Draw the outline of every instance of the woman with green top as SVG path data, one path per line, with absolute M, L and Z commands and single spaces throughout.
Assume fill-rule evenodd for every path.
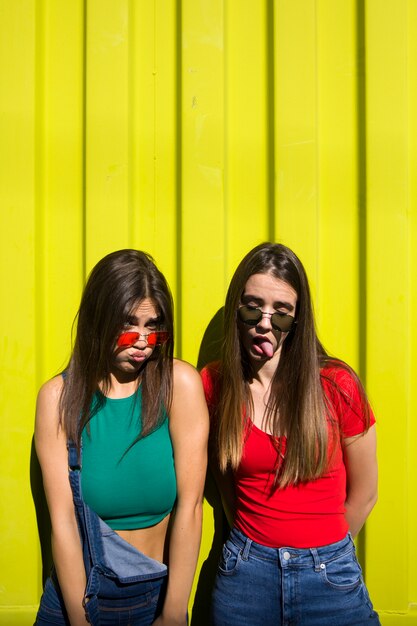
M 134 250 L 122 250 L 107 255 L 93 269 L 84 290 L 78 315 L 77 333 L 73 351 L 65 372 L 45 383 L 39 392 L 37 404 L 35 438 L 52 525 L 53 572 L 45 585 L 36 624 L 105 625 L 121 624 L 167 626 L 186 625 L 188 601 L 199 551 L 208 428 L 207 410 L 199 375 L 191 365 L 173 358 L 172 298 L 165 279 L 148 254 Z

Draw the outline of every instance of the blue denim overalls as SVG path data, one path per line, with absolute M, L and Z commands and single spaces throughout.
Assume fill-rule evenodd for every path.
M 152 623 L 160 612 L 166 580 L 167 570 L 166 565 L 151 558 L 138 551 L 115 532 L 83 501 L 81 489 L 81 457 L 72 441 L 67 443 L 68 451 L 69 479 L 71 486 L 83 552 L 87 581 L 83 603 L 88 621 L 94 626 L 121 624 L 144 626 Z M 51 578 L 47 581 L 37 617 L 36 624 L 69 624 L 54 571 Z

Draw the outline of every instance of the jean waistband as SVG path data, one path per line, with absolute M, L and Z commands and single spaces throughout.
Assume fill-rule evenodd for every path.
M 236 528 L 232 528 L 229 538 L 232 543 L 241 550 L 243 560 L 247 560 L 251 556 L 266 560 L 279 561 L 283 567 L 294 566 L 307 567 L 313 564 L 316 569 L 320 569 L 323 563 L 326 563 L 355 548 L 350 532 L 340 541 L 323 546 L 310 548 L 295 548 L 290 546 L 277 548 L 273 548 L 259 544 L 249 538 Z

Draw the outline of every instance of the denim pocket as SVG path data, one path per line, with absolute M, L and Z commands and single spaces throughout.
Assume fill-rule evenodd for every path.
M 236 573 L 240 565 L 241 561 L 241 555 L 242 551 L 230 541 L 228 541 L 223 545 L 222 554 L 219 563 L 218 568 L 219 572 L 224 575 L 230 575 Z
M 346 591 L 357 587 L 362 584 L 362 571 L 356 557 L 353 546 L 352 548 L 326 562 L 323 562 L 320 566 L 320 572 L 326 583 L 336 590 Z

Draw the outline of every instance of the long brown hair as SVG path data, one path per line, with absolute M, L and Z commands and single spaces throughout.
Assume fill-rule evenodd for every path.
M 277 469 L 276 482 L 282 487 L 317 478 L 325 471 L 328 461 L 328 441 L 329 437 L 328 420 L 331 415 L 321 384 L 320 369 L 328 360 L 350 370 L 345 364 L 329 358 L 317 336 L 308 279 L 302 263 L 292 251 L 282 244 L 262 243 L 250 251 L 240 263 L 233 276 L 227 293 L 224 315 L 224 339 L 222 359 L 220 370 L 220 396 L 217 420 L 217 451 L 219 464 L 222 471 L 229 467 L 236 470 L 242 457 L 245 423 L 242 419 L 242 408 L 249 416 L 253 408 L 249 385 L 253 375 L 250 362 L 240 342 L 236 314 L 247 280 L 254 274 L 269 274 L 289 284 L 297 294 L 295 321 L 282 346 L 280 360 L 271 383 L 270 396 L 265 418 L 274 437 L 286 436 L 285 462 Z M 364 392 L 359 382 L 359 387 L 363 402 L 366 425 L 370 423 Z M 334 420 L 333 436 L 338 436 L 337 426 Z
M 126 249 L 111 253 L 101 259 L 93 269 L 85 286 L 76 319 L 76 336 L 72 353 L 65 374 L 63 389 L 60 397 L 59 410 L 60 422 L 68 437 L 80 445 L 81 432 L 91 417 L 105 402 L 105 395 L 109 389 L 111 367 L 116 340 L 127 318 L 143 299 L 150 298 L 158 312 L 160 328 L 169 332 L 168 342 L 155 348 L 151 356 L 144 364 L 140 373 L 142 393 L 142 421 L 141 438 L 152 431 L 161 421 L 171 402 L 172 394 L 173 332 L 173 306 L 171 293 L 163 275 L 157 268 L 151 256 L 138 250 Z M 103 392 L 98 394 L 100 382 Z

